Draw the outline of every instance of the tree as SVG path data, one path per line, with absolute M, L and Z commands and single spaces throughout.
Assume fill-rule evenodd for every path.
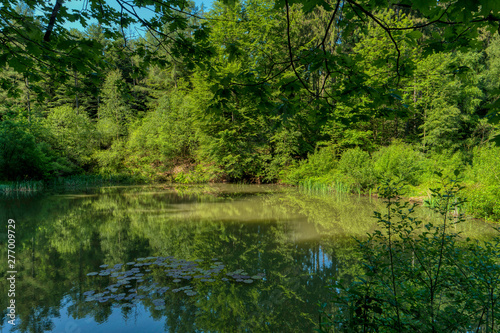
M 109 145 L 113 139 L 117 140 L 127 134 L 127 123 L 130 122 L 132 116 L 131 111 L 127 104 L 127 87 L 124 83 L 121 71 L 115 70 L 110 72 L 107 76 L 103 86 L 102 104 L 100 106 L 98 113 L 98 130 L 102 133 L 105 145 Z

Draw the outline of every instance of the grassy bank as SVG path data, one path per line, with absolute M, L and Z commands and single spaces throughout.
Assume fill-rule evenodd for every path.
M 349 149 L 339 154 L 329 147 L 321 149 L 310 155 L 308 159 L 295 164 L 290 167 L 282 173 L 284 183 L 295 185 L 305 189 L 321 191 L 333 191 L 342 193 L 373 194 L 384 179 L 399 181 L 408 184 L 401 194 L 417 201 L 429 200 L 432 204 L 430 189 L 440 180 L 435 171 L 440 171 L 444 176 L 458 177 L 465 187 L 462 193 L 468 200 L 463 206 L 467 214 L 491 221 L 500 221 L 500 147 L 488 146 L 473 149 L 469 154 L 460 153 L 424 154 L 415 147 L 401 142 L 397 142 L 370 153 L 357 148 Z

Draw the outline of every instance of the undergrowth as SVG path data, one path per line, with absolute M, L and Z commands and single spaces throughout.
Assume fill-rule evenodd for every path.
M 357 240 L 357 247 L 363 259 L 364 275 L 356 277 L 353 281 L 335 281 L 328 287 L 335 307 L 333 313 L 323 311 L 319 332 L 326 332 L 499 332 L 500 314 L 498 303 L 500 296 L 500 239 L 498 235 L 489 241 L 479 241 L 461 237 L 460 233 L 455 232 L 453 226 L 464 221 L 463 214 L 457 213 L 465 201 L 461 198 L 462 185 L 438 172 L 442 179 L 438 188 L 432 190 L 434 209 L 442 216 L 439 222 L 425 223 L 413 216 L 416 204 L 401 201 L 399 183 L 388 182 L 378 190 L 386 203 L 385 212 L 374 212 L 380 228 L 369 235 L 367 240 Z M 324 310 L 328 304 L 323 304 Z

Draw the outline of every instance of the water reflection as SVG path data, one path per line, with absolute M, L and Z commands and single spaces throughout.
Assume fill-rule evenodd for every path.
M 90 190 L 80 193 L 2 200 L 0 214 L 3 221 L 12 218 L 17 221 L 16 256 L 18 273 L 16 303 L 17 325 L 13 329 L 2 315 L 1 331 L 38 332 L 189 332 L 200 331 L 223 332 L 307 332 L 317 328 L 318 304 L 329 301 L 325 287 L 330 279 L 349 278 L 359 273 L 357 252 L 353 248 L 353 237 L 362 237 L 376 227 L 372 212 L 384 208 L 381 203 L 364 198 L 341 197 L 301 193 L 293 189 L 270 186 L 216 185 L 184 187 L 119 187 Z M 118 279 L 144 258 L 150 257 L 149 263 L 165 257 L 175 258 L 176 263 L 198 262 L 213 263 L 196 272 L 195 266 L 177 272 L 176 280 L 169 275 L 173 270 L 158 264 L 136 269 L 126 285 L 119 284 Z M 488 225 L 469 221 L 462 228 L 471 230 L 470 235 L 480 237 L 488 233 Z M 5 278 L 0 281 L 3 310 L 7 306 Z M 3 235 L 0 253 L 6 258 L 6 236 Z M 207 273 L 209 269 L 220 269 L 217 274 Z M 2 276 L 6 276 L 6 267 L 1 265 Z M 234 275 L 245 276 L 238 282 Z M 172 261 L 164 260 L 160 262 L 172 265 Z M 111 294 L 120 296 L 105 299 Z M 107 272 L 93 276 L 87 274 Z M 125 301 L 130 294 L 136 295 Z

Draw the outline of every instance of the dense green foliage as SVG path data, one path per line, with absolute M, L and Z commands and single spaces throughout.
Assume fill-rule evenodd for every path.
M 275 1 L 269 0 L 215 1 L 207 13 L 184 1 L 154 1 L 156 19 L 142 20 L 132 9 L 154 4 L 149 1 L 130 1 L 118 9 L 90 0 L 86 10 L 71 12 L 62 7 L 56 15 L 56 24 L 50 29 L 51 9 L 44 1 L 2 2 L 0 61 L 1 126 L 0 181 L 47 180 L 77 174 L 126 175 L 146 180 L 188 182 L 221 181 L 312 183 L 361 192 L 376 188 L 380 178 L 405 181 L 414 186 L 413 195 L 423 196 L 435 180 L 432 173 L 438 167 L 449 171 L 459 168 L 467 174 L 467 189 L 473 197 L 468 208 L 479 216 L 498 219 L 499 180 L 486 175 L 497 151 L 492 142 L 500 132 L 495 117 L 499 108 L 500 38 L 497 32 L 500 8 L 489 1 L 402 1 L 396 4 L 390 1 Z M 148 30 L 141 36 L 129 36 L 125 31 L 134 20 Z M 84 31 L 64 29 L 64 20 L 82 22 Z M 99 24 L 87 24 L 92 16 Z

